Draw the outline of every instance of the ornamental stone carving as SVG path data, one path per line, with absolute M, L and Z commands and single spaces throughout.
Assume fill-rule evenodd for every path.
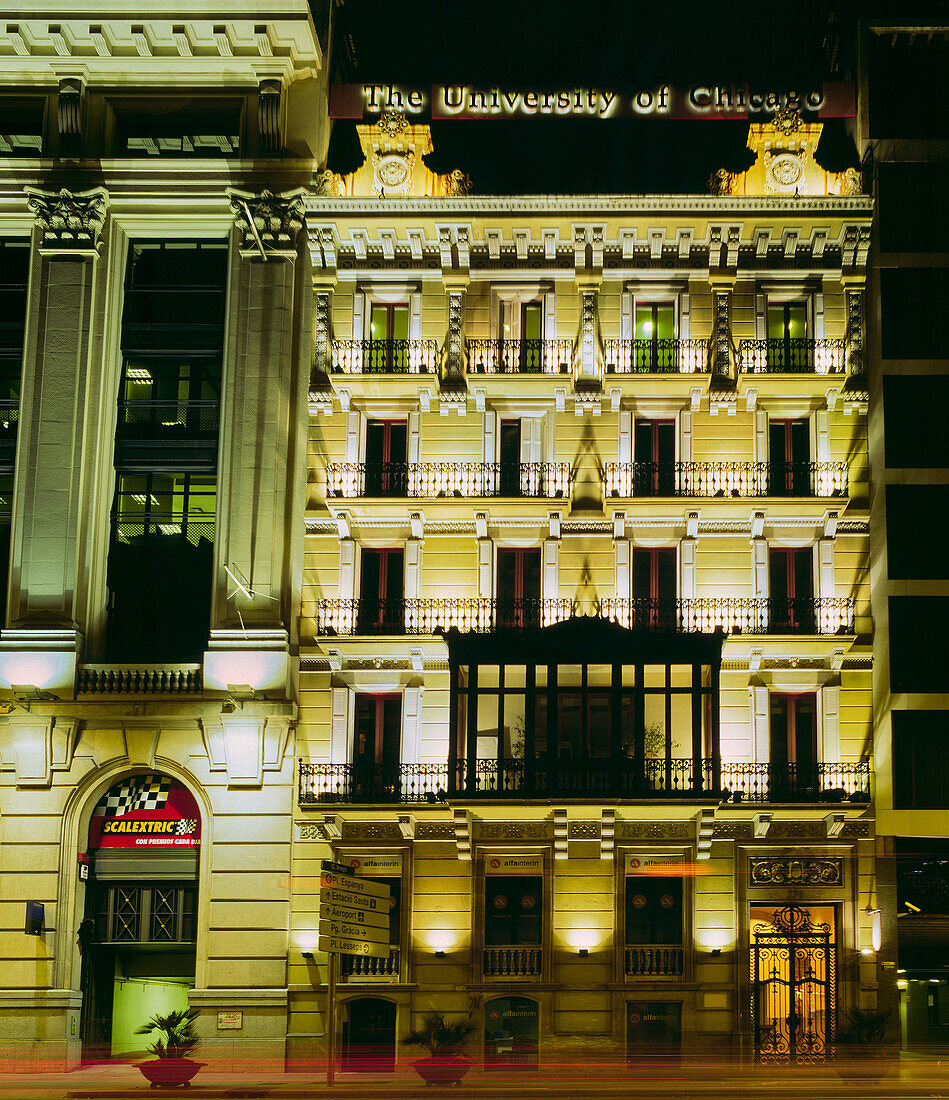
M 314 194 L 318 196 L 338 196 L 344 194 L 344 184 L 342 176 L 327 168 L 316 174 L 314 181 Z
M 296 191 L 278 196 L 266 189 L 258 195 L 233 190 L 228 193 L 242 237 L 240 252 L 244 257 L 295 256 L 297 240 L 304 226 L 305 218 L 303 196 L 304 192 L 302 188 Z
M 330 293 L 325 291 L 315 293 L 314 304 L 314 351 L 312 371 L 312 375 L 321 377 L 328 374 L 330 365 Z
M 840 195 L 859 195 L 863 193 L 863 184 L 861 172 L 857 167 L 851 167 L 842 173 L 838 173 L 836 177 L 837 185 L 837 193 Z
M 765 193 L 800 193 L 806 191 L 805 170 L 807 155 L 806 151 L 773 153 L 767 150 L 764 156 L 766 174 Z
M 472 187 L 472 181 L 470 176 L 465 173 L 460 169 L 455 169 L 450 174 L 445 177 L 446 183 L 446 194 L 449 196 L 462 196 L 470 194 Z
M 453 841 L 455 837 L 454 826 L 452 822 L 419 822 L 416 826 L 416 840 L 449 840 Z
M 712 173 L 707 182 L 707 184 L 710 194 L 718 196 L 725 196 L 734 194 L 736 189 L 738 176 L 723 168 Z
M 766 858 L 750 860 L 750 880 L 752 885 L 809 886 L 839 886 L 842 882 L 842 860 L 837 858 L 820 859 L 806 858 Z
M 374 175 L 372 189 L 376 195 L 390 194 L 407 194 L 411 190 L 413 173 L 416 159 L 413 151 L 378 154 L 373 152 L 372 163 Z
M 104 223 L 108 204 L 108 193 L 102 188 L 75 193 L 63 188 L 57 195 L 27 186 L 25 190 L 28 204 L 43 235 L 40 247 L 41 255 L 96 255 L 98 238 Z
M 379 130 L 384 135 L 392 139 L 400 138 L 405 132 L 408 126 L 408 122 L 406 117 L 403 113 L 393 110 L 389 110 L 382 113 L 377 124 Z
M 803 129 L 805 124 L 799 112 L 789 105 L 785 105 L 776 112 L 772 121 L 774 128 L 785 136 L 789 136 Z
M 303 841 L 325 841 L 329 839 L 323 827 L 315 822 L 297 822 L 298 840 Z
M 482 823 L 478 831 L 478 838 L 482 840 L 527 840 L 548 839 L 550 832 L 547 822 L 524 822 L 522 823 Z

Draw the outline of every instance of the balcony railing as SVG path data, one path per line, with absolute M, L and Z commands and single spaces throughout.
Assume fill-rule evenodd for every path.
M 487 978 L 510 979 L 527 979 L 542 977 L 542 947 L 511 945 L 513 946 L 485 946 L 483 953 L 483 976 Z
M 656 497 L 665 496 L 714 497 L 764 497 L 768 496 L 823 497 L 847 496 L 848 468 L 846 462 L 798 463 L 776 462 L 712 462 L 664 463 L 640 461 L 631 463 L 607 463 L 604 469 L 604 490 L 607 497 Z
M 335 372 L 354 374 L 433 374 L 437 372 L 439 357 L 438 343 L 434 340 L 365 340 L 333 340 L 331 347 L 332 352 L 331 369 Z
M 85 664 L 77 671 L 76 694 L 118 695 L 199 695 L 203 691 L 201 666 L 196 664 L 158 664 L 136 665 L 114 664 Z
M 699 598 L 688 599 L 603 598 L 599 604 L 600 615 L 633 630 L 712 633 L 719 628 L 729 634 L 796 634 L 829 635 L 854 632 L 854 599 L 849 597 L 793 598 L 789 599 L 755 598 Z
M 428 598 L 397 600 L 361 598 L 352 600 L 326 599 L 318 601 L 317 616 L 317 631 L 319 635 L 341 636 L 364 635 L 434 634 L 455 627 L 461 631 L 493 632 L 497 630 L 535 628 L 549 625 L 571 617 L 574 603 L 568 599 Z
M 433 803 L 444 800 L 448 787 L 448 765 L 411 763 L 377 764 L 348 763 L 344 764 L 311 763 L 300 761 L 299 800 L 301 805 L 331 803 Z
M 385 958 L 345 955 L 341 955 L 341 969 L 343 977 L 351 981 L 371 981 L 375 980 L 388 981 L 398 980 L 400 972 L 400 947 L 392 946 L 389 950 L 389 956 Z
M 617 758 L 606 757 L 550 761 L 546 757 L 475 761 L 473 768 L 463 759 L 453 764 L 340 764 L 300 762 L 299 801 L 301 806 L 334 804 L 436 804 L 451 799 L 529 799 L 572 798 L 667 799 L 712 798 L 735 802 L 844 803 L 866 804 L 870 798 L 869 761 L 796 763 L 719 763 L 710 758 Z
M 569 374 L 572 369 L 574 344 L 570 339 L 473 339 L 467 341 L 468 374 Z
M 327 467 L 327 496 L 348 498 L 371 496 L 425 498 L 457 497 L 462 498 L 508 496 L 512 497 L 563 498 L 569 495 L 571 480 L 570 466 L 566 463 L 526 463 L 509 465 L 497 463 L 431 463 L 415 464 L 329 463 Z
M 607 374 L 650 373 L 699 373 L 708 371 L 708 341 L 704 339 L 686 339 L 663 338 L 654 340 L 646 339 L 609 339 L 604 342 L 604 369 Z
M 739 346 L 739 370 L 744 373 L 784 373 L 839 374 L 845 372 L 845 342 L 841 339 L 807 339 L 803 338 L 779 339 L 743 340 Z
M 722 763 L 721 768 L 721 785 L 723 794 L 734 802 L 868 802 L 870 797 L 869 761 L 852 762 L 770 763 Z
M 675 978 L 682 977 L 684 973 L 684 951 L 681 946 L 625 945 L 625 978 Z

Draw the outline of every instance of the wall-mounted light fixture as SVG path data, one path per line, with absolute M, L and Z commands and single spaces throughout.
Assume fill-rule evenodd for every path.
M 445 958 L 446 954 L 444 949 L 439 948 L 435 950 L 434 954 L 435 958 L 441 959 Z
M 579 957 L 584 958 L 588 957 L 589 953 L 589 949 L 586 947 L 580 947 L 578 950 Z
M 870 918 L 871 926 L 871 941 L 874 952 L 879 952 L 882 944 L 882 916 L 881 909 L 868 907 L 865 914 Z
M 302 957 L 304 960 L 312 962 L 314 960 L 314 956 L 313 952 L 309 951 L 302 951 Z
M 713 947 L 710 952 L 710 957 L 721 957 L 721 947 Z

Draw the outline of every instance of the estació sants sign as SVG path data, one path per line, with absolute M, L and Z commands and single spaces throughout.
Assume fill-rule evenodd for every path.
M 521 119 L 539 117 L 597 118 L 638 117 L 658 119 L 736 119 L 772 116 L 785 107 L 821 118 L 855 116 L 855 97 L 853 83 L 824 83 L 819 87 L 806 90 L 757 89 L 745 84 L 697 84 L 683 89 L 666 84 L 626 91 L 588 87 L 552 89 L 518 89 L 499 86 L 481 87 L 458 84 L 437 84 L 425 89 L 389 84 L 333 84 L 330 97 L 330 117 L 371 120 L 388 111 L 397 111 L 412 121 L 458 119 Z

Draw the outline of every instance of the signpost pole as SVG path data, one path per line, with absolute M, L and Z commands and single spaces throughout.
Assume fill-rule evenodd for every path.
M 337 956 L 336 952 L 330 952 L 328 956 L 328 984 L 327 1035 L 327 1086 L 333 1086 L 335 1081 L 335 1046 L 336 1024 L 336 976 Z
M 327 1085 L 333 1085 L 336 1078 L 336 952 L 330 952 L 330 972 L 327 984 L 327 997 L 329 1001 L 327 1008 Z

